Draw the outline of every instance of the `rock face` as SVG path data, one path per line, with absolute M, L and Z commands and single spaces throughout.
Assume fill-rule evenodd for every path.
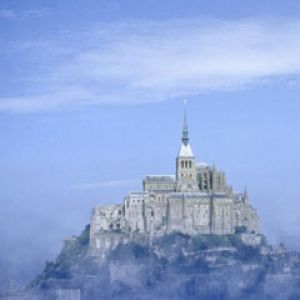
M 259 219 L 255 209 L 249 204 L 247 192 L 234 192 L 232 188 L 227 185 L 225 173 L 204 163 L 197 164 L 189 142 L 189 134 L 186 119 L 183 126 L 182 141 L 176 161 L 176 175 L 150 175 L 145 177 L 143 181 L 143 191 L 131 193 L 125 197 L 123 204 L 107 206 L 98 206 L 94 208 L 92 217 L 90 234 L 91 238 L 90 247 L 90 254 L 95 256 L 102 257 L 117 246 L 138 239 L 146 239 L 150 240 L 155 237 L 177 232 L 190 235 L 208 234 L 223 235 L 234 234 L 238 228 L 243 228 L 249 233 L 255 234 L 259 233 Z
M 98 206 L 94 209 L 91 222 L 79 237 L 73 237 L 65 240 L 65 245 L 55 262 L 46 263 L 45 270 L 31 284 L 31 291 L 45 295 L 53 295 L 54 299 L 62 299 L 69 300 L 69 295 L 73 293 L 77 300 L 116 299 L 172 299 L 257 300 L 264 299 L 287 300 L 300 299 L 300 259 L 299 254 L 286 251 L 284 247 L 274 248 L 268 245 L 264 236 L 259 233 L 259 220 L 256 211 L 249 205 L 247 192 L 237 193 L 227 184 L 225 173 L 203 163 L 197 164 L 189 142 L 189 134 L 185 116 L 182 137 L 182 143 L 176 161 L 176 175 L 151 175 L 144 178 L 142 192 L 131 193 L 125 197 L 123 204 L 108 206 Z M 59 295 L 55 291 L 63 291 Z
M 248 237 L 243 234 L 229 235 L 196 235 L 192 236 L 179 233 L 173 233 L 153 238 L 151 245 L 142 242 L 130 241 L 125 244 L 120 244 L 106 255 L 105 260 L 90 256 L 88 251 L 87 242 L 83 237 L 88 229 L 73 243 L 74 249 L 67 244 L 55 262 L 48 266 L 32 285 L 37 291 L 67 290 L 80 291 L 80 300 L 113 299 L 176 299 L 180 300 L 189 299 L 257 300 L 264 299 L 285 300 L 300 299 L 300 259 L 299 254 L 286 251 L 283 247 L 274 248 L 268 245 L 264 237 L 260 236 L 259 242 L 254 245 L 247 245 L 242 241 Z

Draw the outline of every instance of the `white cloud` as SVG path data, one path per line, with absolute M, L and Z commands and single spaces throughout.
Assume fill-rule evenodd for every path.
M 30 9 L 21 11 L 17 11 L 19 12 L 9 9 L 1 9 L 0 12 L 0 18 L 8 18 L 6 19 L 13 18 L 26 18 L 39 17 L 43 17 L 47 14 L 48 10 L 46 9 Z
M 177 20 L 157 22 L 135 22 L 124 24 L 99 24 L 92 29 L 80 33 L 66 32 L 55 41 L 46 41 L 28 42 L 26 51 L 32 55 L 44 53 L 37 55 L 37 63 L 44 66 L 37 77 L 33 77 L 27 82 L 33 92 L 16 97 L 0 99 L 0 110 L 21 111 L 31 111 L 69 106 L 110 103 L 123 104 L 162 101 L 172 98 L 184 97 L 217 90 L 232 90 L 280 78 L 284 79 L 288 76 L 298 76 L 300 72 L 300 21 L 285 19 L 265 22 L 254 20 L 225 21 L 205 19 L 201 20 Z
M 21 15 L 22 17 L 26 18 L 39 17 L 43 17 L 48 14 L 48 10 L 46 9 L 30 9 L 23 11 Z
M 15 12 L 11 10 L 7 9 L 4 9 L 0 10 L 0 18 L 15 18 L 16 16 Z

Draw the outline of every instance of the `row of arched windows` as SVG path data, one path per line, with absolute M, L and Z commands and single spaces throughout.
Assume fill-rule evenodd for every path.
M 186 161 L 181 161 L 181 168 L 192 168 L 192 161 L 190 160 L 184 160 Z

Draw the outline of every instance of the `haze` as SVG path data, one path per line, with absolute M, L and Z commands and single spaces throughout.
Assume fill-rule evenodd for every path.
M 284 241 L 291 248 L 299 250 L 300 146 L 298 134 L 300 127 L 299 77 L 300 73 L 300 3 L 296 1 L 252 1 L 248 3 L 234 0 L 224 1 L 120 1 L 7 1 L 0 2 L 0 175 L 1 185 L 0 234 L 1 238 L 0 259 L 1 274 L 0 287 L 12 279 L 21 284 L 30 280 L 41 268 L 45 260 L 52 260 L 60 249 L 64 237 L 79 234 L 89 221 L 91 210 L 95 204 L 121 202 L 129 191 L 140 190 L 143 176 L 147 174 L 172 174 L 175 170 L 175 158 L 180 145 L 183 99 L 188 99 L 188 113 L 191 141 L 197 160 L 215 164 L 226 172 L 229 183 L 237 190 L 248 189 L 251 203 L 258 209 L 262 224 L 262 230 L 272 242 Z

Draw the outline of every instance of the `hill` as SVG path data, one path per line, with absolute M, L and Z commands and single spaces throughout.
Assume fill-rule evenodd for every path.
M 299 254 L 286 251 L 283 246 L 275 248 L 267 244 L 266 240 L 262 235 L 260 244 L 255 246 L 244 244 L 243 235 L 239 234 L 225 236 L 205 235 L 192 236 L 175 233 L 153 239 L 150 244 L 145 245 L 134 242 L 119 245 L 104 258 L 100 259 L 89 255 L 89 227 L 88 225 L 79 237 L 67 240 L 61 252 L 55 262 L 47 262 L 44 271 L 30 284 L 30 289 L 35 291 L 64 290 L 81 290 L 81 299 L 87 300 L 100 299 L 212 299 L 270 299 L 291 300 L 300 298 L 300 263 Z

